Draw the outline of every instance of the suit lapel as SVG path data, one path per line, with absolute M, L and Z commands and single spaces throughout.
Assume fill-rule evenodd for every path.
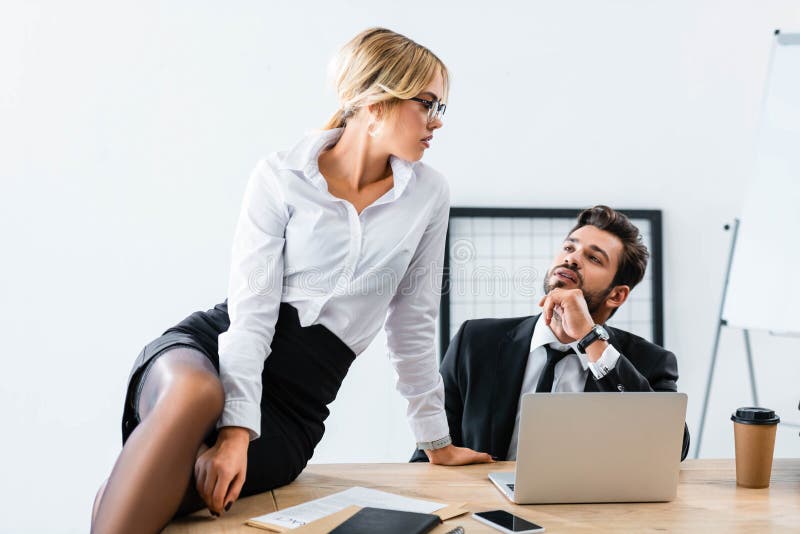
M 531 316 L 520 323 L 506 334 L 498 347 L 497 363 L 492 398 L 492 418 L 490 442 L 492 454 L 504 458 L 507 454 L 516 418 L 522 383 L 529 354 L 532 335 L 534 327 L 539 316 Z
M 598 392 L 599 390 L 595 379 L 593 373 L 589 369 L 586 379 L 585 383 L 584 392 Z

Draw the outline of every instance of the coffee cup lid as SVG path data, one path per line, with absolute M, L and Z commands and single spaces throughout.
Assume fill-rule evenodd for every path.
M 759 425 L 776 424 L 780 421 L 780 418 L 776 415 L 774 411 L 766 408 L 754 407 L 744 407 L 736 410 L 736 412 L 731 416 L 731 420 L 738 423 Z

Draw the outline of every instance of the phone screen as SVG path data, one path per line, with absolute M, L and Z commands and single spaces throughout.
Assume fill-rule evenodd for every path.
M 494 510 L 496 511 L 479 512 L 474 514 L 513 532 L 522 532 L 532 530 L 541 529 L 542 527 L 510 513 L 502 510 Z

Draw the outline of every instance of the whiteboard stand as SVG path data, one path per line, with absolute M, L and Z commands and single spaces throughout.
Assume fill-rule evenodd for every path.
M 723 314 L 732 264 L 740 222 L 738 218 L 734 221 L 730 250 L 720 305 L 715 338 L 712 350 L 712 354 L 705 392 L 694 458 L 698 458 L 701 446 L 713 377 L 719 347 L 719 343 L 723 326 L 727 326 L 727 321 L 723 318 Z M 744 342 L 749 372 L 749 376 L 754 405 L 759 406 L 753 364 L 749 330 L 745 328 L 743 332 Z M 726 232 L 730 227 L 726 224 L 725 228 Z
M 786 235 L 800 228 L 800 212 L 796 209 L 800 200 L 800 186 L 797 181 L 797 170 L 800 166 L 800 153 L 797 149 L 800 135 L 800 33 L 785 33 L 775 29 L 764 92 L 753 176 L 744 196 L 741 218 L 734 225 L 717 326 L 696 448 L 695 457 L 699 457 L 722 326 L 742 328 L 754 403 L 758 403 L 751 350 L 750 330 L 768 331 L 772 335 L 788 335 L 800 333 L 796 303 L 800 301 L 800 284 L 786 284 L 778 302 L 767 292 L 761 290 L 758 278 L 763 267 L 757 262 L 764 257 L 789 265 L 797 265 L 800 261 L 800 248 L 785 245 Z M 800 425 L 783 422 L 780 426 L 795 427 Z

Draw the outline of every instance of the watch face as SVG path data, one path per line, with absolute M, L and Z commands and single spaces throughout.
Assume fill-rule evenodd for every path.
M 600 339 L 605 340 L 609 339 L 609 335 L 607 331 L 604 327 L 600 325 L 596 325 L 595 330 L 598 335 Z

